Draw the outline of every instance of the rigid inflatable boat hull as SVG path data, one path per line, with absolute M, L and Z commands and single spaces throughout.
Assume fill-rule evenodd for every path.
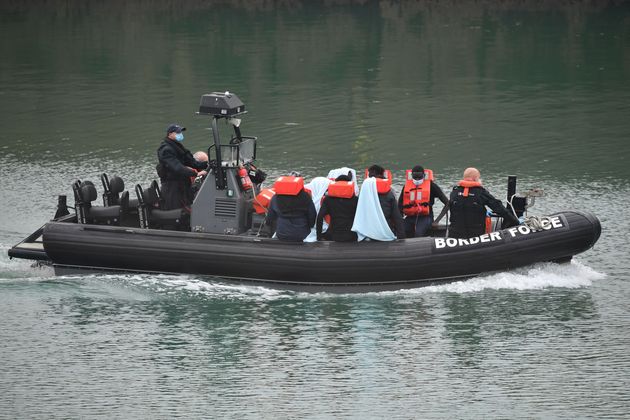
M 292 243 L 266 238 L 169 231 L 51 222 L 44 227 L 43 241 L 46 254 L 58 269 L 98 270 L 205 275 L 236 279 L 240 282 L 274 284 L 288 288 L 294 286 L 326 289 L 332 287 L 400 288 L 456 280 L 490 272 L 516 268 L 543 261 L 565 261 L 593 246 L 599 237 L 601 229 L 598 219 L 589 213 L 569 211 L 552 215 L 553 225 L 546 226 L 547 230 L 533 231 L 524 226 L 504 230 L 468 240 L 437 238 L 418 238 L 387 242 L 338 243 L 334 242 Z

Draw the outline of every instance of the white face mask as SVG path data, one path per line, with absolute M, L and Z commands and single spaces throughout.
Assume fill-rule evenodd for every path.
M 424 181 L 423 179 L 418 180 L 414 179 L 412 179 L 413 183 L 417 186 L 421 185 Z

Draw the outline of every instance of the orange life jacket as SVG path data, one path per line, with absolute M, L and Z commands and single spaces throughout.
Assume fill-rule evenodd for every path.
M 354 182 L 350 181 L 334 181 L 329 184 L 327 193 L 329 197 L 350 198 L 354 197 L 355 191 L 354 186 Z
M 462 196 L 467 197 L 469 193 L 469 188 L 476 187 L 482 187 L 482 186 L 481 182 L 477 181 L 472 181 L 462 180 L 458 182 L 459 187 L 460 186 L 464 188 L 463 189 Z
M 475 187 L 482 187 L 481 182 L 477 181 L 472 181 L 462 180 L 458 182 L 459 186 L 463 187 L 462 195 L 467 198 L 469 194 L 469 189 Z M 490 216 L 486 216 L 485 221 L 485 233 L 489 233 L 492 232 L 492 220 Z
M 355 196 L 355 185 L 353 181 L 333 181 L 328 185 L 327 196 L 330 197 L 347 198 L 345 199 L 351 198 Z M 331 222 L 331 218 L 329 213 L 324 216 L 325 223 L 330 224 Z M 323 203 L 325 195 L 320 202 Z
M 384 170 L 384 178 L 376 178 L 376 186 L 378 194 L 383 194 L 388 192 L 391 190 L 392 180 L 392 175 L 390 170 Z M 369 178 L 368 169 L 365 169 L 365 179 Z
M 296 195 L 304 189 L 304 181 L 302 177 L 288 176 L 281 176 L 275 181 L 273 189 L 274 189 L 276 194 L 281 195 Z
M 431 182 L 433 179 L 433 171 L 429 169 L 425 169 L 424 174 L 424 179 L 421 184 L 416 186 L 413 181 L 412 174 L 412 170 L 406 170 L 406 182 L 403 191 L 403 213 L 408 216 L 425 216 L 430 214 L 431 207 L 430 209 L 429 203 L 431 198 Z
M 253 206 L 254 210 L 257 214 L 264 214 L 267 212 L 271 200 L 276 193 L 274 189 L 270 188 L 271 189 L 263 189 L 255 198 L 253 202 Z

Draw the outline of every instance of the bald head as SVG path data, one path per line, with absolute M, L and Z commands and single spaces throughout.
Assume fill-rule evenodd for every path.
M 196 151 L 193 156 L 195 160 L 202 162 L 208 162 L 208 156 L 205 152 L 201 151 Z
M 463 180 L 477 182 L 480 180 L 480 173 L 478 169 L 471 167 L 466 169 L 465 170 L 463 176 Z

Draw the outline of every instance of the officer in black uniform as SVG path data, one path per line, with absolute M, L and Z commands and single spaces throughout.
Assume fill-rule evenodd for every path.
M 196 177 L 198 175 L 204 175 L 208 164 L 207 162 L 198 161 L 192 156 L 194 155 L 181 144 L 184 139 L 183 131 L 187 129 L 176 124 L 172 124 L 167 127 L 167 133 L 162 143 L 157 150 L 157 154 L 159 162 L 156 168 L 161 181 L 161 189 L 163 201 L 163 210 L 168 210 L 180 208 L 187 208 L 192 204 L 193 196 L 191 185 L 191 177 Z
M 451 214 L 450 226 L 448 232 L 448 236 L 454 238 L 467 238 L 481 235 L 485 233 L 486 209 L 486 205 L 498 215 L 503 218 L 502 228 L 507 228 L 519 224 L 518 219 L 504 207 L 501 201 L 492 196 L 481 184 L 479 171 L 475 168 L 467 168 L 464 172 L 464 178 L 453 189 L 450 195 L 449 205 Z

